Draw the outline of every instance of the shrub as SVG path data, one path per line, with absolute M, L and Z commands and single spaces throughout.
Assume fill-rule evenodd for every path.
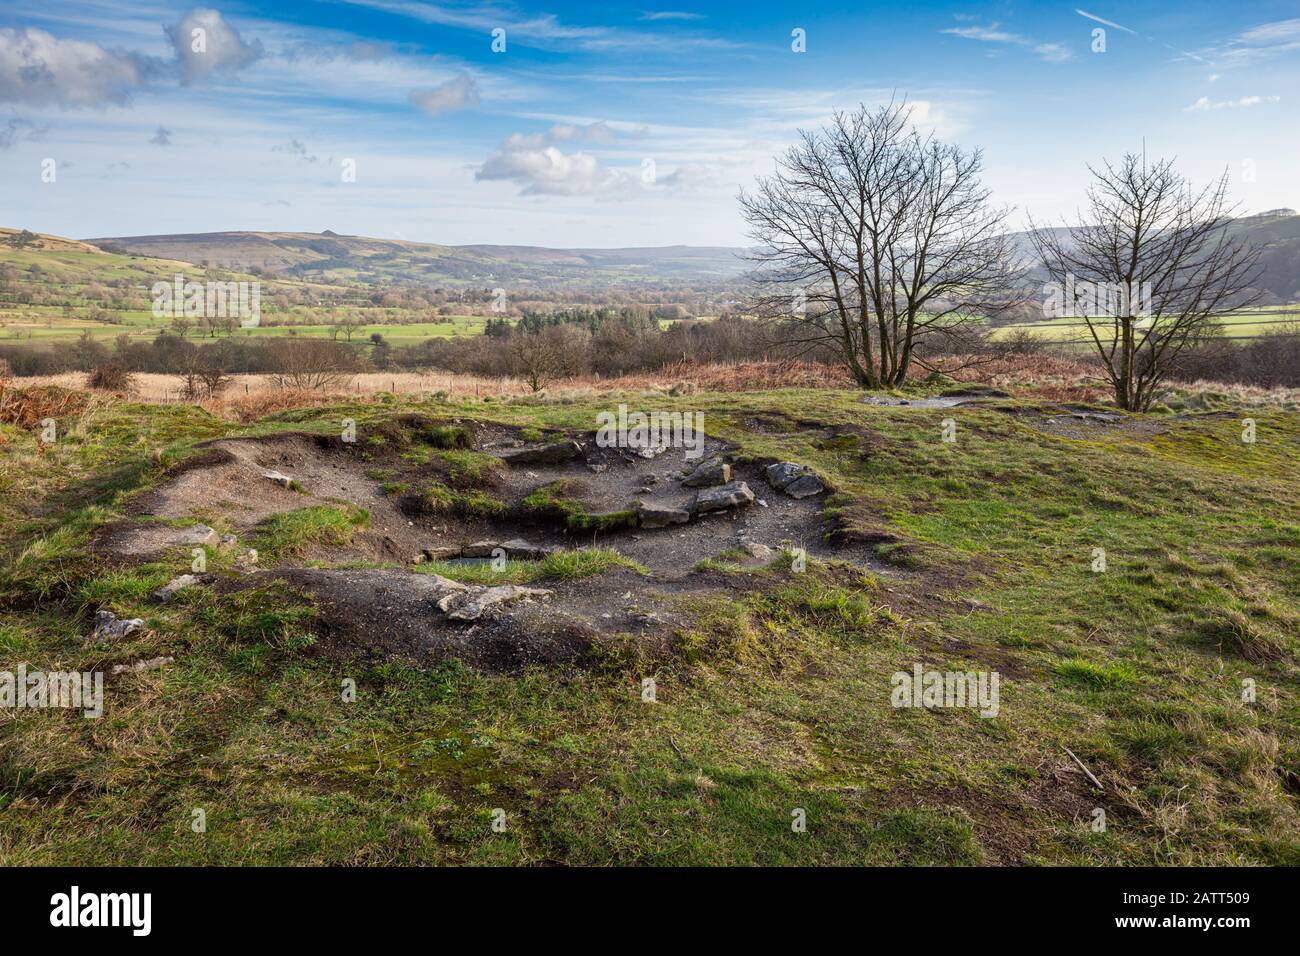
M 108 362 L 96 366 L 88 373 L 87 380 L 88 388 L 122 394 L 132 391 L 134 387 L 134 377 L 126 367 L 116 362 Z

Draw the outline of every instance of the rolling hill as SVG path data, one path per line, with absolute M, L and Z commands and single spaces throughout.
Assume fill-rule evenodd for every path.
M 748 268 L 739 248 L 674 246 L 659 248 L 599 249 L 554 249 L 525 246 L 485 245 L 453 246 L 342 235 L 327 231 L 321 234 L 242 232 L 103 238 L 85 240 L 106 250 L 240 270 L 263 270 L 281 275 L 322 280 L 433 285 L 487 285 L 496 283 L 537 288 L 586 288 L 631 286 L 712 287 L 733 282 Z

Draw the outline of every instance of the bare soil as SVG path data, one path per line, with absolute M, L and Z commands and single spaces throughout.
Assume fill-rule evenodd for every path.
M 532 513 L 521 505 L 525 497 L 559 481 L 565 497 L 593 515 L 627 512 L 639 501 L 689 510 L 698 490 L 681 484 L 682 477 L 707 456 L 729 456 L 733 449 L 711 439 L 697 458 L 673 448 L 649 458 L 628 449 L 598 447 L 592 435 L 547 436 L 577 443 L 573 458 L 555 464 L 497 465 L 471 480 L 457 479 L 440 451 L 420 441 L 436 422 L 408 417 L 354 442 L 304 433 L 211 441 L 175 468 L 162 484 L 137 496 L 130 505 L 131 518 L 102 530 L 95 543 L 96 551 L 114 561 L 133 562 L 157 558 L 177 546 L 178 524 L 187 519 L 233 531 L 244 548 L 271 516 L 318 505 L 352 505 L 368 510 L 371 520 L 347 545 L 318 545 L 276 568 L 252 569 L 217 586 L 243 589 L 279 579 L 311 601 L 319 611 L 320 646 L 329 653 L 394 655 L 424 663 L 451 657 L 495 671 L 535 664 L 581 664 L 602 636 L 627 633 L 662 645 L 682 619 L 679 598 L 686 593 L 755 588 L 747 575 L 695 569 L 700 561 L 727 552 L 730 563 L 757 566 L 761 561 L 739 552 L 742 543 L 804 547 L 810 556 L 874 565 L 869 543 L 830 543 L 822 511 L 824 494 L 796 501 L 766 484 L 762 462 L 733 463 L 732 481 L 745 481 L 756 497 L 752 504 L 662 528 L 624 527 L 576 532 L 559 516 Z M 547 598 L 511 603 L 474 622 L 450 621 L 430 598 L 431 576 L 409 566 L 428 548 L 457 548 L 483 541 L 521 539 L 543 548 L 607 547 L 641 564 L 649 573 L 617 567 L 592 577 L 535 584 L 552 592 Z M 418 492 L 429 485 L 488 493 L 504 505 L 501 513 L 488 516 L 429 508 Z M 469 450 L 501 456 L 526 445 L 515 429 L 458 419 L 472 437 Z M 290 488 L 265 476 L 271 470 L 293 480 Z M 400 567 L 357 569 L 357 563 L 381 563 Z

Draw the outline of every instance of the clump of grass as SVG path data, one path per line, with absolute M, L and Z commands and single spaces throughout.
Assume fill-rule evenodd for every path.
M 1282 659 L 1286 654 L 1286 649 L 1276 637 L 1261 628 L 1246 614 L 1233 608 L 1219 607 L 1212 610 L 1210 619 L 1203 625 L 1202 632 L 1207 638 L 1239 655 L 1251 663 L 1259 664 Z
M 1138 683 L 1138 674 L 1135 668 L 1125 663 L 1116 663 L 1107 665 L 1099 664 L 1076 658 L 1057 664 L 1055 670 L 1061 676 L 1075 683 L 1097 688 L 1111 688 Z
M 430 562 L 416 566 L 415 570 L 424 573 L 433 573 L 462 583 L 475 584 L 526 584 L 541 581 L 569 580 L 595 576 L 615 567 L 627 567 L 641 574 L 649 574 L 645 567 L 611 549 L 601 548 L 584 548 L 556 552 L 539 561 L 506 561 L 498 570 L 489 562 L 470 564 L 447 561 Z
M 521 509 L 532 516 L 564 521 L 569 528 L 576 531 L 606 531 L 622 527 L 631 527 L 636 525 L 636 511 L 630 508 L 608 513 L 592 513 L 580 502 L 571 497 L 582 489 L 580 483 L 572 479 L 561 479 L 538 488 L 521 502 Z
M 433 512 L 448 511 L 467 517 L 497 517 L 505 514 L 508 510 L 508 504 L 481 490 L 460 491 L 452 489 L 440 484 L 434 484 L 425 489 L 421 496 L 421 504 Z
M 445 463 L 449 482 L 454 485 L 461 486 L 472 483 L 495 482 L 503 468 L 503 463 L 499 458 L 485 453 L 463 450 L 450 449 L 441 451 L 438 457 Z
M 356 531 L 367 526 L 370 520 L 369 512 L 365 509 L 348 506 L 314 506 L 271 516 L 262 523 L 255 540 L 259 555 L 272 562 L 302 555 L 314 545 L 345 546 L 351 542 Z
M 435 425 L 423 432 L 421 438 L 428 444 L 435 448 L 444 450 L 453 449 L 467 449 L 473 446 L 473 437 L 469 428 L 462 425 Z

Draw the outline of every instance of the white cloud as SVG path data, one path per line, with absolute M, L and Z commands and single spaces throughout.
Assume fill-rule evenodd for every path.
M 605 168 L 594 155 L 582 152 L 566 154 L 554 146 L 536 146 L 526 137 L 512 136 L 475 172 L 476 181 L 504 180 L 522 185 L 521 195 L 587 195 L 610 191 L 628 184 L 631 178 L 624 171 Z
M 59 39 L 41 29 L 0 28 L 0 101 L 20 103 L 30 106 L 56 105 L 63 108 L 94 107 L 127 103 L 131 93 L 142 85 L 156 69 L 156 63 L 124 51 L 106 49 L 90 42 Z
M 1184 112 L 1199 112 L 1223 109 L 1245 108 L 1266 103 L 1274 103 L 1280 101 L 1280 96 L 1274 95 L 1268 96 L 1248 95 L 1235 100 L 1212 101 L 1206 96 L 1200 97 L 1192 104 L 1184 108 Z
M 476 107 L 480 104 L 479 90 L 472 76 L 466 73 L 445 82 L 435 87 L 412 91 L 409 96 L 410 102 L 419 109 L 429 115 L 437 115 L 447 112 Z
M 181 68 L 182 84 L 189 84 L 204 80 L 216 72 L 231 72 L 247 66 L 261 58 L 264 52 L 260 41 L 245 42 L 237 30 L 228 23 L 217 10 L 196 7 L 190 11 L 175 25 L 165 28 Z
M 674 20 L 683 21 L 704 19 L 703 15 L 698 13 L 678 11 L 648 11 L 642 13 L 639 19 L 643 21 L 661 21 Z
M 941 30 L 942 33 L 978 41 L 1029 48 L 1043 60 L 1049 62 L 1062 62 L 1072 59 L 1073 53 L 1062 44 L 1053 42 L 1043 43 L 1026 36 L 1001 29 L 997 22 L 986 26 L 954 27 Z

